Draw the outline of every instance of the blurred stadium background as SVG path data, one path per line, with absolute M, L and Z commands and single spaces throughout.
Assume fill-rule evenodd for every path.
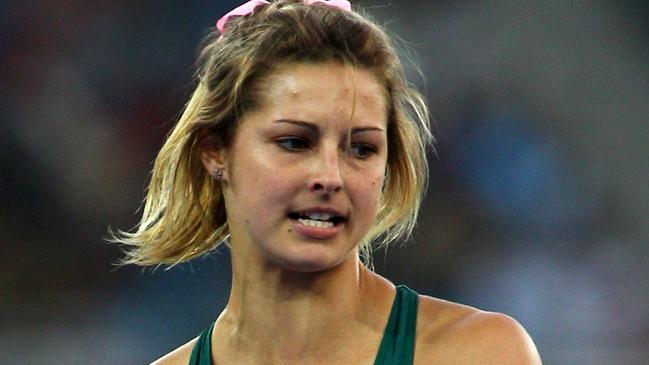
M 405 40 L 425 77 L 413 80 L 423 86 L 435 119 L 438 156 L 431 158 L 431 183 L 414 241 L 375 256 L 376 269 L 397 283 L 406 283 L 420 292 L 513 315 L 531 332 L 546 364 L 648 364 L 649 356 L 649 3 L 640 0 L 600 1 L 441 0 L 437 1 L 359 1 L 382 23 Z M 104 242 L 107 227 L 128 228 L 134 226 L 153 157 L 192 89 L 192 66 L 200 39 L 217 18 L 240 1 L 0 1 L 0 364 L 146 364 L 202 331 L 224 306 L 230 282 L 227 251 L 166 271 L 114 266 L 120 249 Z

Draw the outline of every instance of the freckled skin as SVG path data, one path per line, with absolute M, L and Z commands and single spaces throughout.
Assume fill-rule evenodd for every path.
M 244 116 L 228 149 L 205 151 L 201 155 L 207 171 L 224 170 L 222 183 L 230 232 L 233 274 L 232 289 L 227 308 L 220 315 L 213 332 L 212 346 L 219 349 L 215 363 L 271 363 L 296 363 L 296 349 L 313 363 L 370 363 L 381 340 L 394 297 L 394 286 L 359 263 L 356 245 L 372 226 L 379 206 L 387 159 L 387 118 L 384 91 L 370 72 L 332 63 L 314 65 L 285 65 L 270 78 L 261 108 Z M 542 364 L 533 343 L 523 328 L 512 318 L 419 295 L 414 364 Z M 344 228 L 332 238 L 316 239 L 303 236 L 287 216 L 290 212 L 324 204 L 335 207 L 348 215 Z M 154 364 L 187 364 L 195 339 Z M 358 142 L 376 147 L 375 152 L 361 159 L 345 150 Z M 318 133 L 308 133 L 298 127 L 275 123 L 279 119 L 307 121 Z M 355 135 L 351 131 L 360 127 L 378 128 L 382 131 Z M 287 137 L 301 142 L 289 148 L 280 141 Z
M 379 206 L 381 190 L 375 182 L 382 181 L 387 159 L 387 111 L 383 88 L 371 72 L 335 63 L 316 64 L 287 64 L 270 76 L 260 108 L 243 116 L 230 148 L 220 155 L 224 169 L 224 194 L 233 249 L 233 254 L 240 250 L 246 258 L 261 261 L 252 265 L 269 263 L 286 269 L 309 272 L 324 270 L 339 264 L 356 253 L 356 246 L 373 224 Z M 307 239 L 291 228 L 288 212 L 324 205 L 332 206 L 348 215 L 344 228 L 334 238 L 323 240 Z M 346 152 L 350 131 L 360 128 L 373 128 L 378 130 L 353 133 L 351 143 L 374 145 L 377 151 L 366 158 L 359 158 Z M 309 146 L 298 151 L 290 151 L 278 144 L 277 139 L 289 136 L 307 139 Z M 283 119 L 303 121 L 315 126 L 317 133 L 309 134 L 304 128 L 275 123 Z M 336 190 L 326 194 L 313 190 L 317 185 Z

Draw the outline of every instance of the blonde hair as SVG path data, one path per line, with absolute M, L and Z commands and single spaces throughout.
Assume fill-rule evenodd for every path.
M 338 62 L 369 70 L 385 85 L 388 102 L 388 159 L 381 203 L 375 223 L 360 244 L 361 255 L 369 259 L 372 241 L 378 246 L 385 246 L 396 239 L 409 237 L 415 226 L 421 200 L 426 187 L 428 172 L 426 152 L 433 139 L 429 126 L 428 111 L 421 95 L 406 83 L 403 67 L 395 49 L 386 33 L 365 15 L 320 4 L 306 5 L 299 0 L 279 0 L 256 8 L 253 14 L 228 20 L 224 34 L 213 31 L 206 39 L 198 60 L 197 86 L 177 124 L 171 132 L 156 158 L 141 220 L 134 232 L 117 232 L 111 240 L 126 245 L 123 263 L 140 265 L 175 264 L 195 258 L 227 242 L 229 234 L 221 187 L 209 175 L 201 163 L 200 150 L 212 146 L 228 147 L 241 115 L 257 107 L 263 91 L 263 80 L 281 64 Z

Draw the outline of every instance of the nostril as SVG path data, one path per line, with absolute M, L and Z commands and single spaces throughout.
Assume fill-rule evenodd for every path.
M 335 193 L 341 191 L 343 187 L 341 181 L 330 180 L 324 179 L 314 179 L 309 182 L 308 186 L 310 191 L 320 193 L 324 193 L 328 194 L 331 193 Z
M 325 186 L 325 184 L 319 183 L 315 183 L 311 186 L 311 190 L 316 192 L 331 193 L 340 192 L 342 189 L 342 187 L 338 185 L 339 186 Z

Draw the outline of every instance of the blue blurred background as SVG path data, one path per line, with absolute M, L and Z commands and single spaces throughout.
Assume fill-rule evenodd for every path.
M 414 240 L 375 256 L 377 271 L 420 292 L 515 316 L 533 335 L 546 364 L 649 364 L 649 13 L 647 1 L 585 1 L 443 0 L 439 1 L 360 1 L 378 20 L 406 41 L 425 77 L 412 79 L 423 88 L 435 119 L 438 157 L 431 156 L 431 183 Z M 120 249 L 103 241 L 108 226 L 127 229 L 136 223 L 152 160 L 192 89 L 192 67 L 200 39 L 217 18 L 240 1 L 0 1 L 0 364 L 146 364 L 201 332 L 225 304 L 229 288 L 229 266 L 227 250 L 168 271 L 114 266 Z

